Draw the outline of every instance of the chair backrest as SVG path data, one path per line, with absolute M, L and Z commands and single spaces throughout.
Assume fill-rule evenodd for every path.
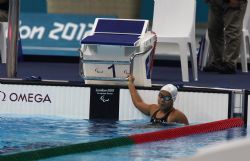
M 156 32 L 157 36 L 161 37 L 170 36 L 180 36 L 187 35 L 191 34 L 192 30 L 192 28 L 193 30 L 195 25 L 196 7 L 196 0 L 155 0 L 154 6 L 153 25 L 153 31 Z
M 244 29 L 247 30 L 248 29 L 249 31 L 250 27 L 250 20 L 249 22 L 250 16 L 250 5 L 248 2 L 247 7 L 245 13 L 245 15 L 243 21 L 243 31 Z
M 103 18 L 97 18 L 95 21 L 93 28 L 94 29 L 94 33 L 107 33 L 122 34 L 141 35 L 147 31 L 148 24 L 148 20 L 144 20 L 126 19 L 121 19 Z

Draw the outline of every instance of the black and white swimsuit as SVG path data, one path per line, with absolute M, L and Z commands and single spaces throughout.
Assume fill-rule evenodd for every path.
M 167 123 L 168 115 L 169 117 L 170 113 L 174 110 L 174 108 L 170 110 L 161 118 L 158 118 L 156 117 L 157 113 L 161 110 L 159 109 L 156 111 L 154 113 L 151 117 L 151 118 L 150 122 L 153 123 Z

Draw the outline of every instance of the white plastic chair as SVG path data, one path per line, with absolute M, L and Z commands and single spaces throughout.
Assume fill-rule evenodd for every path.
M 248 72 L 248 67 L 247 60 L 250 53 L 249 54 L 250 48 L 250 43 L 249 32 L 248 28 L 250 27 L 250 20 L 249 22 L 250 16 L 250 5 L 248 4 L 246 9 L 245 16 L 243 20 L 242 36 L 241 39 L 240 56 L 241 60 L 242 72 Z M 208 35 L 208 33 L 206 30 L 205 41 L 206 39 L 205 46 L 202 61 L 201 71 L 207 64 L 207 60 L 212 51 L 210 48 L 210 43 Z
M 205 43 L 204 50 L 201 57 L 200 57 L 202 60 L 201 67 L 200 65 L 200 70 L 203 71 L 203 68 L 207 65 L 207 61 L 209 53 L 213 51 L 210 49 L 209 50 L 210 42 L 208 35 L 208 31 L 206 31 L 205 36 Z
M 6 63 L 6 57 L 7 43 L 7 39 L 8 23 L 6 22 L 0 22 L 0 49 L 1 59 L 1 63 Z
M 243 22 L 242 36 L 240 52 L 241 59 L 242 71 L 243 72 L 248 72 L 248 68 L 247 59 L 249 55 L 250 44 L 249 43 L 250 41 L 249 36 L 249 32 L 248 28 L 250 27 L 249 22 L 250 24 L 249 18 L 250 20 L 250 5 L 248 4 L 246 9 L 245 16 Z
M 178 53 L 180 53 L 180 57 L 182 74 L 182 80 L 186 82 L 190 81 L 189 80 L 188 67 L 188 55 L 190 54 L 191 58 L 193 73 L 194 80 L 196 81 L 198 80 L 198 76 L 196 51 L 195 28 L 196 3 L 195 0 L 155 0 L 154 9 L 153 21 L 153 25 L 152 30 L 156 32 L 157 38 L 157 44 L 156 53 L 159 54 L 159 48 L 163 48 L 162 52 L 169 52 L 169 49 L 164 44 L 178 44 Z

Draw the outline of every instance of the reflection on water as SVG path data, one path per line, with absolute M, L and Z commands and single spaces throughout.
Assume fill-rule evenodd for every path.
M 141 133 L 178 127 L 183 126 L 183 125 L 174 124 L 168 125 L 154 125 L 148 122 L 149 120 L 125 121 L 101 120 L 79 120 L 55 118 L 44 118 L 38 117 L 34 118 L 26 117 L 28 118 L 14 117 L 0 117 L 0 154 L 4 154 L 30 150 L 52 147 L 101 140 Z M 234 128 L 227 130 L 205 134 L 193 135 L 185 137 L 181 137 L 176 139 L 154 142 L 130 146 L 126 146 L 81 154 L 69 155 L 61 157 L 46 159 L 46 161 L 69 160 L 94 160 L 97 156 L 102 158 L 101 160 L 107 161 L 116 160 L 165 160 L 192 155 L 201 147 L 219 142 L 241 137 L 248 137 L 249 129 L 239 128 Z
M 107 139 L 145 132 L 159 130 L 161 126 L 154 126 L 149 124 L 148 120 L 132 121 L 125 121 L 103 120 L 91 120 L 59 119 L 32 117 L 34 118 L 26 117 L 0 117 L 0 154 L 16 152 L 37 149 L 48 147 L 52 147 L 71 144 Z M 161 129 L 166 129 L 166 126 L 162 126 Z

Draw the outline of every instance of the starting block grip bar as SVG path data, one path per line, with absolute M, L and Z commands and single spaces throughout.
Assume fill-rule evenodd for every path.
M 119 78 L 104 77 L 90 77 L 86 76 L 82 78 L 85 80 L 93 80 L 108 81 L 128 81 L 128 78 L 121 78 L 117 77 Z
M 95 64 L 112 64 L 125 65 L 129 65 L 132 63 L 129 61 L 109 61 L 95 60 L 81 60 L 82 63 Z

